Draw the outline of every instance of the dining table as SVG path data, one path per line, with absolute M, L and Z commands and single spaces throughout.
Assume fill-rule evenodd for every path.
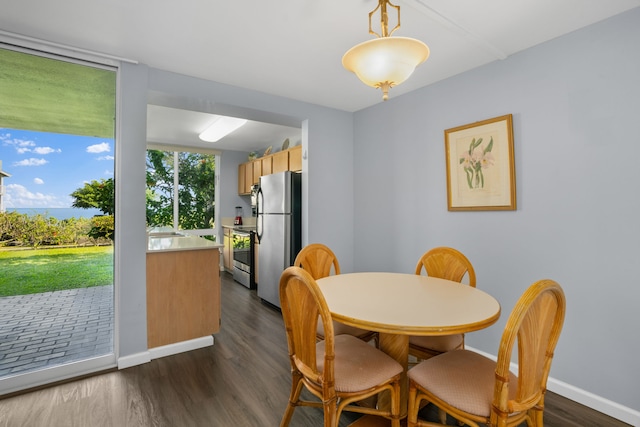
M 349 325 L 378 332 L 380 349 L 404 366 L 401 384 L 401 416 L 406 418 L 408 392 L 407 371 L 409 360 L 409 337 L 418 335 L 427 336 L 439 336 L 472 332 L 492 326 L 499 318 L 501 310 L 499 302 L 492 296 L 480 289 L 456 282 L 438 278 L 405 273 L 383 272 L 359 272 L 338 274 L 318 279 L 317 283 L 323 294 L 333 319 Z M 354 422 L 351 426 L 386 425 L 386 420 L 367 415 Z M 376 404 L 380 407 L 390 407 L 390 394 L 384 392 Z

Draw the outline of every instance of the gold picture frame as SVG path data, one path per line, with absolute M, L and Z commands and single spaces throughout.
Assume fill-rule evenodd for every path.
M 445 130 L 445 141 L 448 211 L 458 211 L 516 210 L 516 198 L 512 114 L 501 116 Z

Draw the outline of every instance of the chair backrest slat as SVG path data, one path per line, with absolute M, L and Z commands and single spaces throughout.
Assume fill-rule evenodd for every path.
M 340 268 L 337 258 L 330 248 L 320 243 L 314 243 L 306 246 L 299 252 L 294 261 L 293 265 L 300 267 L 309 272 L 313 278 L 317 280 L 321 278 L 326 277 L 332 274 L 340 274 Z
M 529 410 L 543 399 L 554 351 L 564 322 L 566 301 L 562 288 L 554 281 L 546 279 L 532 284 L 520 298 L 511 313 L 502 336 L 498 354 L 493 406 L 500 411 L 492 411 L 492 419 L 504 418 L 509 413 Z M 518 377 L 517 384 L 509 384 L 509 369 L 514 346 L 517 341 L 518 348 Z M 508 401 L 509 387 L 517 387 L 516 398 Z
M 295 266 L 286 269 L 283 273 L 280 280 L 280 295 L 281 309 L 287 335 L 289 354 L 293 364 L 306 376 L 314 378 L 320 383 L 333 383 L 334 339 L 333 325 L 327 304 L 316 282 L 308 272 Z M 316 356 L 316 330 L 318 321 L 322 322 L 325 331 L 323 372 L 319 372 Z
M 473 287 L 477 286 L 475 272 L 471 263 L 464 254 L 455 249 L 447 247 L 436 247 L 423 254 L 416 266 L 415 274 L 420 275 L 424 269 L 428 276 L 440 278 L 462 283 L 464 276 L 468 274 L 468 284 Z

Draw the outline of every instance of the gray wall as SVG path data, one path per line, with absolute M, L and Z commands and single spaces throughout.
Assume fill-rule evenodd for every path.
M 117 235 L 119 356 L 129 356 L 146 351 L 144 195 L 144 158 L 147 102 L 211 112 L 240 108 L 250 118 L 303 127 L 304 243 L 324 242 L 335 250 L 344 272 L 369 270 L 412 271 L 419 255 L 433 246 L 448 245 L 462 249 L 476 266 L 479 287 L 497 297 L 504 308 L 502 319 L 490 329 L 468 335 L 468 345 L 495 355 L 500 333 L 510 309 L 524 289 L 539 278 L 553 278 L 562 284 L 568 296 L 567 318 L 552 370 L 553 378 L 640 411 L 636 361 L 640 346 L 636 327 L 640 322 L 636 305 L 640 295 L 634 268 L 638 254 L 640 196 L 636 188 L 636 161 L 640 156 L 636 124 L 640 107 L 640 60 L 637 50 L 640 40 L 640 10 L 633 11 L 497 62 L 400 97 L 353 114 L 127 63 L 120 74 L 122 103 L 117 159 L 118 194 Z M 518 210 L 514 212 L 447 212 L 443 129 L 510 113 L 514 116 L 515 151 Z M 222 214 L 233 213 L 236 181 L 223 177 L 221 198 L 229 205 Z
M 640 229 L 640 199 L 638 167 L 640 152 L 638 121 L 640 110 L 640 8 L 494 63 L 400 97 L 394 97 L 392 88 L 390 100 L 355 114 L 355 270 L 413 271 L 419 256 L 429 248 L 442 245 L 455 247 L 464 252 L 475 266 L 479 287 L 498 298 L 504 314 L 494 327 L 467 336 L 468 345 L 495 355 L 504 323 L 519 295 L 534 281 L 548 277 L 562 284 L 568 300 L 566 321 L 550 374 L 555 379 L 640 411 L 640 392 L 637 359 L 640 353 L 638 264 Z M 518 211 L 507 212 L 447 212 L 444 136 L 444 129 L 513 113 Z
M 352 199 L 353 183 L 353 131 L 352 114 L 221 84 L 149 68 L 144 65 L 123 64 L 120 75 L 120 99 L 122 106 L 117 144 L 117 215 L 116 259 L 119 307 L 117 312 L 119 357 L 140 362 L 145 360 L 146 344 L 145 254 L 146 246 L 145 223 L 145 181 L 146 109 L 147 103 L 207 112 L 241 112 L 248 118 L 292 126 L 303 126 L 303 141 L 304 163 L 303 185 L 308 196 L 303 211 L 306 240 L 302 243 L 321 241 L 333 247 L 347 271 L 353 269 L 353 203 Z M 222 216 L 235 216 L 234 208 L 241 199 L 237 195 L 237 164 L 246 160 L 246 155 L 224 153 L 222 157 L 224 175 L 221 179 Z

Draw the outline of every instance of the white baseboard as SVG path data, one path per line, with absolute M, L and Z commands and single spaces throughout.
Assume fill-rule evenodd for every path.
M 550 377 L 547 382 L 547 389 L 552 392 L 562 396 L 626 423 L 632 426 L 640 427 L 640 412 L 607 399 Z M 468 346 L 466 348 L 493 360 L 498 359 L 493 355 Z M 517 364 L 512 363 L 510 368 L 513 372 L 517 372 Z
M 148 351 L 138 353 L 118 358 L 117 364 L 119 369 L 125 369 L 134 366 L 150 362 L 152 360 L 168 356 L 213 345 L 214 341 L 213 335 L 204 337 L 149 349 Z
M 163 346 L 150 349 L 151 360 L 193 350 L 213 345 L 214 341 L 213 336 L 207 336 L 199 338 Z
M 119 357 L 117 361 L 118 368 L 119 370 L 128 368 L 134 366 L 139 365 L 150 362 L 151 360 L 149 351 L 145 351 L 131 355 Z
M 602 397 L 550 377 L 547 383 L 548 390 L 596 410 L 633 426 L 640 426 L 640 412 L 617 403 Z

